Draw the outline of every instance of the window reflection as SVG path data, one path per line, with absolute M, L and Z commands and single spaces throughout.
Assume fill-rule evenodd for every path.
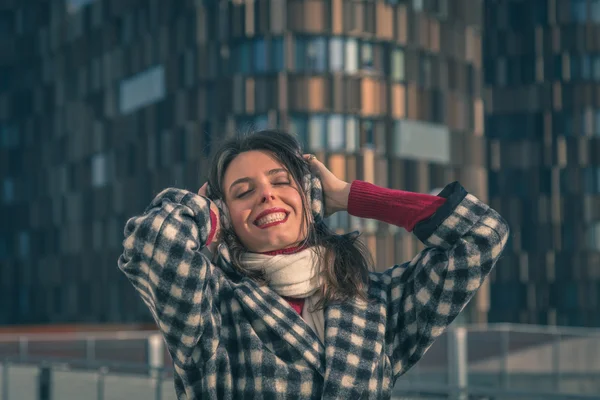
M 398 81 L 403 81 L 405 78 L 405 65 L 404 54 L 403 50 L 399 49 L 394 49 L 392 53 L 391 70 L 391 75 L 393 80 Z
M 296 70 L 300 71 L 323 72 L 326 70 L 326 59 L 327 55 L 326 46 L 326 39 L 322 37 L 298 37 L 296 40 L 295 56 Z
M 345 68 L 345 72 L 353 73 L 357 71 L 358 67 L 358 41 L 355 39 L 349 39 L 346 41 Z
M 587 0 L 571 0 L 571 10 L 572 20 L 575 22 L 585 22 L 587 18 L 587 12 L 586 8 L 587 4 Z
M 333 114 L 313 114 L 308 116 L 295 114 L 290 116 L 289 123 L 289 131 L 297 136 L 303 146 L 308 146 L 308 149 L 312 151 L 325 150 L 338 152 L 343 151 L 352 152 L 356 151 L 359 146 L 359 120 L 355 115 Z
M 593 22 L 600 22 L 600 0 L 591 0 L 590 7 L 590 17 Z
M 322 115 L 316 114 L 318 115 L 311 115 L 309 118 L 309 145 L 310 149 L 314 151 L 319 150 L 323 150 L 325 147 L 325 134 L 326 128 L 325 121 L 325 117 Z
M 588 245 L 591 250 L 600 250 L 600 222 L 594 222 L 588 229 Z
M 244 74 L 261 73 L 278 72 L 284 70 L 285 65 L 284 60 L 284 45 L 283 38 L 279 37 L 269 39 L 259 38 L 252 40 L 244 40 L 234 44 L 231 49 L 231 55 L 230 70 L 232 74 L 239 73 Z
M 267 69 L 267 62 L 266 45 L 264 39 L 258 39 L 254 41 L 253 51 L 254 69 L 257 72 L 265 72 Z
M 344 120 L 343 116 L 338 114 L 329 116 L 328 122 L 328 132 L 327 148 L 334 151 L 343 149 L 345 146 L 345 141 Z
M 329 55 L 330 53 L 329 69 L 332 71 L 343 71 L 344 67 L 344 41 L 340 38 L 331 38 L 329 45 Z

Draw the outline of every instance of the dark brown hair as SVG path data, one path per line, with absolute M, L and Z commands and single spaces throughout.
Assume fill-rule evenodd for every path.
M 325 267 L 322 271 L 324 284 L 322 293 L 323 299 L 316 307 L 320 309 L 332 301 L 343 301 L 357 297 L 366 300 L 366 285 L 369 271 L 373 264 L 371 256 L 367 248 L 359 239 L 359 234 L 355 232 L 343 235 L 338 235 L 330 229 L 322 218 L 316 218 L 313 223 L 308 223 L 308 233 L 303 245 L 310 246 L 322 246 L 326 251 L 318 253 Z M 266 151 L 288 169 L 299 190 L 304 210 L 302 223 L 306 224 L 312 211 L 302 185 L 303 177 L 311 172 L 307 161 L 303 159 L 301 146 L 294 136 L 288 133 L 270 130 L 263 130 L 234 137 L 223 143 L 214 154 L 210 169 L 208 182 L 211 188 L 211 197 L 224 200 L 223 181 L 228 166 L 239 154 L 249 151 Z M 242 266 L 241 259 L 242 254 L 247 251 L 240 242 L 231 225 L 226 227 L 221 224 L 221 238 L 230 250 L 233 266 L 242 273 L 261 283 L 268 284 L 262 273 L 249 271 Z

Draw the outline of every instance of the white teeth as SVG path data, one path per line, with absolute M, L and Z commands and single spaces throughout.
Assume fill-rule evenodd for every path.
M 278 212 L 276 213 L 272 213 L 256 221 L 256 225 L 259 226 L 265 225 L 271 223 L 281 221 L 285 219 L 286 217 L 286 213 L 282 212 Z

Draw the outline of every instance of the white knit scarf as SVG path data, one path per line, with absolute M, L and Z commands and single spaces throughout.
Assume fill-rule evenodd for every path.
M 313 247 L 292 254 L 270 255 L 251 253 L 243 253 L 241 261 L 244 267 L 254 271 L 260 270 L 264 271 L 269 287 L 282 296 L 287 297 L 305 299 L 302 314 L 303 319 L 315 332 L 324 344 L 324 314 L 322 309 L 314 310 L 314 307 L 321 298 L 321 293 L 320 289 L 322 285 L 321 268 L 321 260 Z

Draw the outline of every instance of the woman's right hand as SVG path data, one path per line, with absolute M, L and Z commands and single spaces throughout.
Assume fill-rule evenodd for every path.
M 210 201 L 210 209 L 216 216 L 217 225 L 215 228 L 214 235 L 211 242 L 208 246 L 209 250 L 212 251 L 216 248 L 220 237 L 220 213 L 218 208 L 213 201 Z M 207 192 L 207 187 L 208 183 L 205 183 L 198 191 L 198 195 L 202 196 L 208 199 Z

